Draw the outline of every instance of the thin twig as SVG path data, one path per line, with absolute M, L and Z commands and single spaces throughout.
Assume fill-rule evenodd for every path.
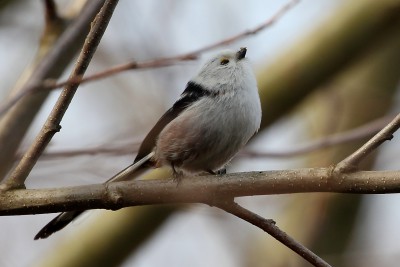
M 134 155 L 138 151 L 140 143 L 136 141 L 136 143 L 123 144 L 116 146 L 118 145 L 108 147 L 104 146 L 89 148 L 78 149 L 70 150 L 50 151 L 44 153 L 40 160 L 52 160 L 62 158 L 73 157 L 87 155 L 93 155 L 104 154 L 120 156 L 123 155 Z
M 375 134 L 391 121 L 393 119 L 393 115 L 388 115 L 350 130 L 325 137 L 303 145 L 294 146 L 293 148 L 280 151 L 269 151 L 261 152 L 249 150 L 244 150 L 238 154 L 239 157 L 276 158 L 288 158 L 302 155 L 322 149 L 337 145 L 359 140 L 371 136 Z M 43 160 L 52 160 L 62 158 L 89 155 L 107 154 L 119 156 L 124 155 L 131 155 L 135 153 L 139 147 L 140 141 L 122 144 L 118 145 L 102 146 L 89 148 L 75 149 L 68 150 L 50 151 L 44 153 L 40 159 Z M 18 158 L 23 157 L 21 156 L 17 157 Z
M 48 79 L 42 82 L 33 85 L 13 97 L 0 107 L 0 117 L 25 95 L 41 90 L 51 90 L 65 86 L 69 84 L 81 83 L 102 79 L 121 72 L 129 70 L 137 69 L 156 68 L 168 66 L 176 64 L 179 62 L 197 59 L 200 54 L 218 47 L 230 44 L 251 35 L 253 35 L 271 26 L 275 23 L 289 10 L 298 3 L 301 1 L 299 0 L 292 0 L 285 5 L 274 15 L 254 29 L 248 30 L 236 35 L 218 42 L 188 53 L 180 55 L 139 62 L 137 61 L 133 61 L 115 66 L 103 71 L 84 77 L 79 75 L 72 77 L 65 81 L 57 83 L 55 79 Z
M 343 173 L 353 171 L 357 169 L 359 165 L 359 163 L 369 155 L 384 142 L 392 139 L 394 133 L 399 129 L 400 125 L 400 114 L 398 114 L 391 122 L 361 147 L 349 156 L 337 164 L 335 170 L 336 172 Z
M 291 149 L 281 151 L 259 152 L 246 150 L 239 154 L 240 155 L 250 157 L 257 157 L 280 158 L 284 158 L 293 157 L 316 151 L 322 149 L 331 147 L 336 145 L 343 144 L 359 140 L 373 135 L 380 131 L 384 127 L 393 119 L 393 115 L 389 115 L 375 120 L 353 129 L 343 132 L 324 137 L 306 144 L 302 145 L 295 146 Z
M 288 235 L 278 227 L 274 221 L 270 219 L 266 219 L 251 211 L 241 206 L 232 200 L 224 201 L 213 202 L 212 205 L 248 222 L 263 230 L 287 247 L 289 248 L 314 266 L 319 267 L 330 267 L 330 265 L 317 255 L 307 248 L 298 242 Z
M 60 123 L 80 83 L 74 83 L 65 87 L 37 137 L 22 159 L 8 178 L 4 182 L 1 186 L 0 190 L 5 190 L 24 187 L 24 182 L 40 156 L 48 145 L 55 133 L 61 129 Z M 96 17 L 79 56 L 70 77 L 82 76 L 85 72 L 107 27 L 109 21 L 118 2 L 118 0 L 107 0 Z

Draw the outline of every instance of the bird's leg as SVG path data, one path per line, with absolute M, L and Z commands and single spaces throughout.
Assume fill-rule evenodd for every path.
M 220 169 L 216 171 L 214 171 L 210 169 L 206 170 L 209 174 L 216 175 L 222 175 L 226 174 L 226 168 L 221 168 L 223 169 Z
M 227 171 L 225 167 L 224 168 L 217 170 L 216 174 L 221 175 L 223 175 L 227 173 Z
M 181 181 L 183 176 L 183 172 L 178 170 L 175 167 L 175 165 L 172 161 L 171 163 L 171 167 L 173 171 L 173 179 L 175 183 L 176 181 L 177 185 L 178 187 Z

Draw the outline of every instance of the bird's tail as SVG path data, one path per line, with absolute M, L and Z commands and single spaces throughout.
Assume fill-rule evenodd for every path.
M 115 175 L 105 182 L 105 183 L 116 182 L 124 181 L 128 180 L 135 179 L 140 176 L 152 166 L 152 164 L 148 164 L 154 155 L 154 152 L 152 152 L 147 155 L 139 160 L 130 165 Z
M 34 238 L 34 240 L 43 239 L 47 238 L 54 233 L 62 229 L 70 223 L 76 218 L 86 210 L 77 210 L 75 211 L 70 211 L 61 213 L 56 217 L 52 220 L 39 231 Z M 137 178 L 151 167 L 151 164 L 145 164 L 154 156 L 154 152 L 149 153 L 149 154 L 138 161 L 130 165 L 112 177 L 107 181 L 105 183 L 115 182 L 119 181 L 123 181 Z

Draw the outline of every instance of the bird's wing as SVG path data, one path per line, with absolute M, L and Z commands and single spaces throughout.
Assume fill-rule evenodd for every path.
M 173 120 L 186 109 L 192 104 L 197 101 L 202 97 L 207 96 L 211 94 L 211 92 L 202 86 L 198 84 L 193 82 L 189 82 L 186 87 L 181 96 L 175 103 L 158 121 L 155 125 L 150 131 L 144 139 L 140 147 L 137 155 L 134 161 L 134 163 L 139 161 L 153 151 L 154 147 L 155 147 L 158 136 L 163 129 Z

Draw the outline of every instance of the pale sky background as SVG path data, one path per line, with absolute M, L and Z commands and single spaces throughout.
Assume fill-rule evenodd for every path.
M 88 73 L 134 59 L 141 60 L 174 55 L 191 51 L 257 26 L 271 16 L 288 1 L 272 0 L 230 1 L 226 0 L 186 1 L 181 0 L 151 1 L 121 0 L 116 10 Z M 113 77 L 81 86 L 61 124 L 63 128 L 54 138 L 49 149 L 56 150 L 99 146 L 107 144 L 124 143 L 130 140 L 140 140 L 150 127 L 149 121 L 155 121 L 176 99 L 204 60 L 216 51 L 210 51 L 197 61 L 166 68 L 123 73 Z M 213 209 L 202 206 L 176 213 L 140 251 L 125 262 L 123 266 L 241 266 L 240 257 L 245 249 L 243 244 L 248 235 L 267 235 L 247 224 L 229 216 L 222 216 Z M 42 1 L 21 1 L 19 5 L 4 10 L 0 17 L 0 97 L 4 97 L 8 89 L 13 85 L 22 69 L 29 64 L 35 53 L 43 25 Z M 347 2 L 343 0 L 303 0 L 271 28 L 222 49 L 247 46 L 248 56 L 256 69 L 267 64 L 297 40 L 316 27 L 338 7 Z M 398 244 L 400 237 L 400 212 L 397 207 L 400 202 L 400 195 L 369 195 L 360 218 L 362 226 L 354 240 L 354 255 L 368 253 L 375 255 L 381 266 L 390 266 L 393 259 L 400 259 Z M 57 242 L 74 230 L 74 225 L 44 241 L 33 241 L 33 235 L 55 215 L 49 215 L 0 217 L 0 267 L 19 267 L 30 266 L 41 258 Z M 133 161 L 133 155 L 124 157 L 90 156 L 40 162 L 35 168 L 27 182 L 28 188 L 49 187 L 94 183 L 101 182 Z M 304 130 L 300 121 L 286 120 L 278 123 L 259 137 L 252 145 L 262 148 L 275 150 L 288 148 Z M 262 160 L 243 161 L 232 169 L 237 171 L 293 168 L 299 163 L 295 160 Z M 378 169 L 398 169 L 398 160 L 387 160 L 397 154 L 400 138 L 397 134 L 392 142 L 384 147 L 377 164 Z M 28 146 L 50 111 L 60 91 L 54 91 L 34 123 L 24 144 Z M 273 217 L 274 210 L 284 206 L 285 196 L 254 198 L 255 204 L 269 205 L 268 216 Z M 128 136 L 134 132 L 138 136 Z M 253 201 L 246 198 L 245 203 Z

